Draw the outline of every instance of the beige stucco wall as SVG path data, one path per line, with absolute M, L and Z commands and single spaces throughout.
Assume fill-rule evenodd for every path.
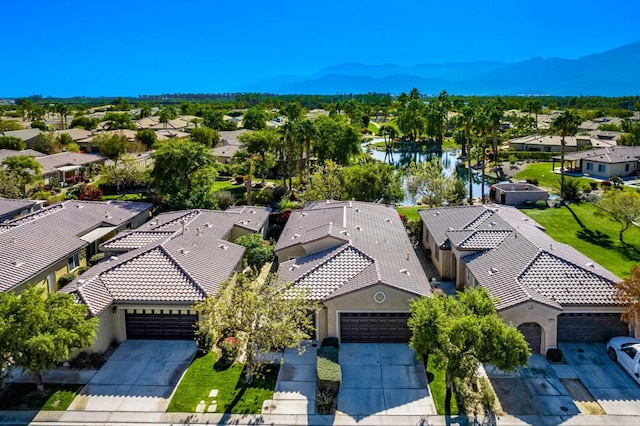
M 14 293 L 18 294 L 25 290 L 28 287 L 32 285 L 40 286 L 48 290 L 49 289 L 48 278 L 49 274 L 54 273 L 55 290 L 59 290 L 57 283 L 58 279 L 62 276 L 70 272 L 68 269 L 68 258 L 72 256 L 76 253 L 78 254 L 79 262 L 79 266 L 86 266 L 87 259 L 86 258 L 86 248 L 82 248 L 76 252 L 72 253 L 39 273 L 30 279 L 21 284 L 14 289 Z
M 591 159 L 583 159 L 581 162 L 582 168 L 582 172 L 591 176 L 607 178 L 614 176 L 624 177 L 634 175 L 637 169 L 638 165 L 637 161 L 631 161 L 627 163 L 620 163 L 614 164 L 600 163 Z M 604 172 L 599 172 L 598 168 L 600 164 L 604 164 L 606 168 Z M 593 169 L 588 171 L 587 167 L 588 162 L 593 164 Z M 629 167 L 629 171 L 625 171 L 625 167 L 628 163 Z
M 297 245 L 289 247 L 276 251 L 275 253 L 278 259 L 278 263 L 286 262 L 292 258 L 296 258 L 301 257 L 305 255 L 305 251 L 301 245 Z
M 409 312 L 409 301 L 419 296 L 398 290 L 382 284 L 378 284 L 373 286 L 329 300 L 324 302 L 324 306 L 318 312 L 317 333 L 320 340 L 327 336 L 340 338 L 339 331 L 339 312 L 374 312 L 378 311 L 401 312 Z M 384 303 L 376 303 L 373 298 L 374 294 L 379 291 L 383 291 L 387 297 Z
M 422 243 L 424 248 L 430 251 L 429 259 L 432 263 L 441 277 L 446 280 L 453 278 L 452 263 L 452 255 L 450 250 L 443 250 L 438 248 L 437 258 L 436 255 L 436 244 L 432 235 L 428 233 L 427 227 L 423 225 L 422 236 Z
M 544 355 L 548 349 L 557 348 L 557 316 L 563 311 L 535 302 L 527 302 L 498 312 L 499 316 L 507 323 L 517 327 L 522 324 L 527 323 L 537 323 L 542 329 L 542 335 L 541 350 Z
M 499 188 L 496 188 L 494 199 L 495 202 L 499 204 L 501 203 L 501 194 L 504 193 L 505 195 L 505 204 L 508 205 L 517 206 L 525 204 L 525 202 L 530 201 L 535 203 L 536 201 L 541 200 L 547 201 L 548 197 L 548 192 L 530 191 L 505 191 Z

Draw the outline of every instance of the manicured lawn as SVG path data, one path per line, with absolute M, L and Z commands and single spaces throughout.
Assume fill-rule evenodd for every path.
M 531 163 L 523 170 L 517 173 L 514 180 L 538 179 L 538 186 L 559 193 L 560 179 L 560 175 L 553 172 L 552 167 L 554 163 L 548 162 Z M 584 185 L 594 180 L 589 178 L 565 176 L 572 179 L 577 179 Z
M 421 219 L 420 218 L 418 214 L 418 210 L 422 209 L 426 209 L 428 207 L 422 206 L 411 206 L 403 207 L 405 206 L 401 207 L 397 207 L 397 209 L 398 213 L 407 217 L 408 219 L 417 221 Z
M 45 385 L 45 394 L 39 394 L 35 384 L 14 383 L 4 392 L 3 396 L 0 400 L 0 410 L 51 410 L 62 411 L 66 410 L 80 390 L 82 389 L 83 385 L 65 384 L 49 384 Z
M 130 194 L 125 194 L 107 195 L 103 196 L 102 199 L 104 201 L 110 200 L 125 201 L 141 201 L 145 199 L 145 195 L 141 193 L 134 193 Z
M 427 369 L 427 376 L 429 381 L 429 385 L 437 412 L 438 415 L 445 415 L 445 397 L 446 393 L 445 372 L 442 370 L 436 369 L 432 364 Z M 458 414 L 458 408 L 455 396 L 455 393 L 452 393 L 450 408 L 451 408 L 451 415 L 454 415 Z
M 258 379 L 254 377 L 253 383 L 247 386 L 245 382 L 242 364 L 235 364 L 225 369 L 220 369 L 216 362 L 216 354 L 210 353 L 195 359 L 187 371 L 179 385 L 168 407 L 168 412 L 195 412 L 197 404 L 203 399 L 208 405 L 215 399 L 217 403 L 217 413 L 259 414 L 264 400 L 272 398 L 280 365 L 269 365 L 264 367 Z M 214 389 L 218 389 L 218 394 L 216 398 L 209 397 L 209 392 Z
M 588 203 L 572 204 L 566 207 L 541 209 L 523 209 L 522 212 L 528 215 L 546 228 L 549 235 L 558 241 L 568 244 L 622 278 L 628 277 L 631 266 L 640 262 L 640 229 L 634 226 L 624 233 L 624 237 L 628 244 L 621 244 L 618 237 L 620 226 L 606 217 L 596 216 L 597 206 Z

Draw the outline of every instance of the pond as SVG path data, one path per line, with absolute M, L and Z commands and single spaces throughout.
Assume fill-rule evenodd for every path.
M 420 162 L 430 161 L 435 158 L 439 159 L 445 176 L 453 176 L 457 169 L 457 176 L 466 183 L 468 189 L 468 181 L 467 168 L 464 166 L 459 158 L 461 151 L 459 150 L 434 152 L 412 151 L 398 151 L 388 152 L 371 149 L 367 147 L 370 143 L 383 142 L 383 139 L 376 138 L 362 144 L 362 150 L 378 160 L 393 165 L 399 168 L 404 166 L 408 166 L 411 162 Z M 481 174 L 477 171 L 473 171 L 473 195 L 475 199 L 481 196 Z M 405 198 L 402 202 L 403 205 L 415 205 L 417 200 L 411 197 L 405 190 Z M 489 196 L 489 183 L 485 183 L 485 194 Z

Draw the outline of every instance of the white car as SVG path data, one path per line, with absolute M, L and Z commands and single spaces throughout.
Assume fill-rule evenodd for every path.
M 629 337 L 613 337 L 607 344 L 607 351 L 610 359 L 615 362 L 616 361 L 627 371 L 636 382 L 640 383 L 640 340 Z

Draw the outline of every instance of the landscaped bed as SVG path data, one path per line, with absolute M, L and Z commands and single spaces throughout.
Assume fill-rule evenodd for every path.
M 0 400 L 0 410 L 51 410 L 62 411 L 66 410 L 83 386 L 76 384 L 46 384 L 44 393 L 40 394 L 37 389 L 35 384 L 27 383 L 13 383 L 4 391 Z
M 429 382 L 429 386 L 436 409 L 438 415 L 445 415 L 445 399 L 446 393 L 445 372 L 436 368 L 436 367 L 430 364 L 427 370 L 427 377 Z M 451 406 L 451 415 L 458 415 L 458 408 L 455 395 L 452 391 Z
M 265 365 L 257 374 L 250 385 L 245 383 L 244 365 L 236 363 L 224 366 L 216 363 L 217 355 L 212 352 L 195 359 L 188 369 L 175 392 L 167 410 L 169 412 L 195 412 L 200 401 L 204 401 L 208 408 L 215 399 L 217 406 L 215 412 L 222 413 L 249 414 L 260 414 L 264 400 L 272 399 L 279 369 L 279 365 Z M 215 389 L 219 391 L 216 397 L 210 397 L 210 392 Z

